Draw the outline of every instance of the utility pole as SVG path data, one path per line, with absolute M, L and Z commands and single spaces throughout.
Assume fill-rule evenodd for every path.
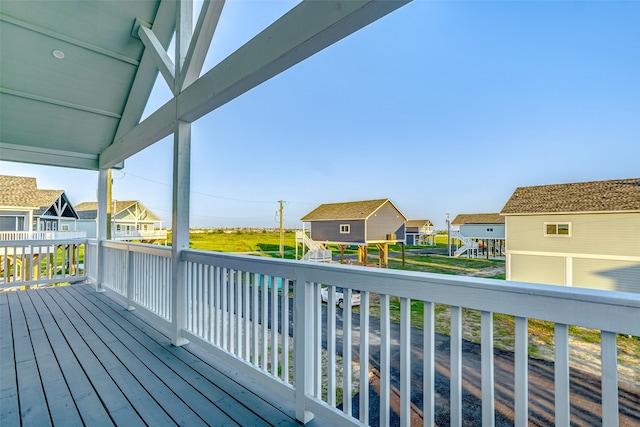
M 279 215 L 280 237 L 280 244 L 279 249 L 280 257 L 284 259 L 284 239 L 283 218 L 283 205 L 284 201 L 283 200 L 279 200 Z
M 451 248 L 450 229 L 450 220 L 449 213 L 446 213 L 447 217 L 446 221 L 447 225 L 447 252 L 448 256 L 451 256 Z

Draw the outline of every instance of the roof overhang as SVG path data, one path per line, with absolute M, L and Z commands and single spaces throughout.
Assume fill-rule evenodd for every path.
M 191 2 L 177 0 L 95 1 L 3 1 L 0 16 L 0 160 L 97 170 L 118 166 L 125 159 L 174 132 L 179 121 L 192 122 L 283 71 L 405 4 L 410 0 L 369 0 L 303 1 L 213 68 L 198 78 L 224 4 L 223 0 L 205 1 L 192 35 L 180 41 L 189 46 L 186 56 L 175 67 L 166 51 L 178 23 L 191 21 Z M 160 69 L 175 96 L 144 120 L 140 121 Z

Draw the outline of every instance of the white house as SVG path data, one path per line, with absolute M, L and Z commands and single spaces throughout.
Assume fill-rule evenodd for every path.
M 162 229 L 162 220 L 141 202 L 136 200 L 130 201 L 113 201 L 112 226 L 112 239 L 120 241 L 137 241 L 163 243 L 166 242 L 167 234 L 166 230 Z M 79 217 L 77 226 L 79 230 L 86 231 L 88 237 L 95 238 L 97 234 L 97 202 L 82 202 L 75 207 Z
M 420 220 L 407 220 L 405 224 L 406 236 L 406 245 L 427 245 L 431 246 L 435 245 L 435 230 L 431 221 L 427 219 Z
M 640 182 L 640 178 L 624 179 L 538 186 L 517 188 L 502 210 L 506 220 L 507 253 L 506 278 L 510 280 L 609 290 L 640 292 Z
M 505 243 L 505 222 L 504 217 L 497 213 L 479 213 L 475 214 L 459 214 L 452 222 L 451 238 L 461 243 L 454 253 L 454 256 L 460 256 L 466 252 L 469 255 L 478 255 L 480 251 L 487 256 L 501 256 Z

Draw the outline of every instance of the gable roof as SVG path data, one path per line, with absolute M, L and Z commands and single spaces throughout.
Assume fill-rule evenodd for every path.
M 38 189 L 36 178 L 16 176 L 0 175 L 0 206 L 7 206 L 33 209 L 35 215 L 40 215 L 47 211 L 60 197 L 66 198 L 63 190 L 52 190 Z M 71 209 L 73 216 L 77 217 L 76 213 Z
M 114 201 L 114 210 L 113 215 L 116 215 L 137 204 L 143 209 L 146 209 L 148 217 L 144 220 L 157 221 L 163 221 L 159 217 L 139 201 L 137 200 L 121 201 Z M 97 217 L 98 202 L 83 202 L 75 206 L 75 207 L 80 219 L 96 219 Z
M 433 226 L 433 224 L 430 220 L 426 219 L 422 219 L 424 220 L 407 220 L 406 222 L 406 226 L 409 227 L 418 227 L 429 226 Z
M 479 224 L 504 224 L 506 219 L 498 213 L 480 213 L 478 214 L 460 214 L 452 221 L 452 225 Z
M 300 219 L 304 221 L 343 220 L 363 220 L 368 218 L 380 208 L 387 203 L 391 204 L 402 216 L 406 222 L 406 218 L 389 199 L 377 199 L 361 201 L 324 204 L 319 206 Z
M 596 181 L 525 187 L 518 187 L 500 212 L 504 215 L 517 214 L 599 212 L 624 211 L 640 211 L 640 178 L 631 178 L 618 180 Z

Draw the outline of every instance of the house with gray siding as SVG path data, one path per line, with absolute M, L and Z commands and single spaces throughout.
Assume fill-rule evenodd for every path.
M 322 204 L 300 219 L 308 225 L 308 237 L 315 242 L 325 245 L 331 244 L 338 245 L 342 254 L 345 247 L 351 245 L 358 246 L 359 250 L 358 262 L 366 264 L 366 249 L 368 245 L 377 245 L 381 252 L 381 264 L 387 264 L 386 255 L 389 244 L 404 244 L 406 240 L 405 235 L 405 224 L 407 220 L 400 210 L 388 198 L 362 201 Z
M 21 233 L 24 238 L 34 239 L 38 238 L 37 232 L 50 232 L 55 233 L 75 231 L 78 216 L 67 196 L 63 190 L 38 189 L 36 178 L 16 176 L 0 175 L 0 231 L 13 239 L 20 238 L 16 233 Z
M 623 179 L 525 187 L 517 188 L 502 210 L 506 226 L 506 276 L 508 280 L 628 292 L 640 292 L 640 178 Z

